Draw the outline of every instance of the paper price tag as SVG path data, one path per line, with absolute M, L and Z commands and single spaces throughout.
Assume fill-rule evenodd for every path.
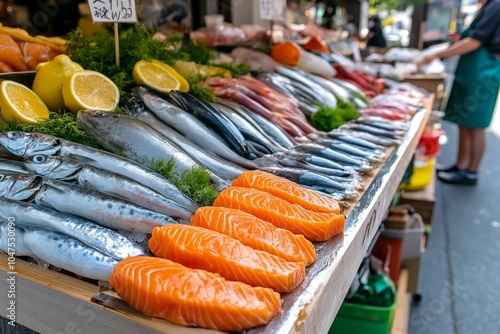
M 265 20 L 280 21 L 285 21 L 286 4 L 286 0 L 259 0 L 260 6 L 260 15 L 261 19 Z
M 88 0 L 93 22 L 128 22 L 130 23 L 137 22 L 137 16 L 136 9 L 135 0 Z

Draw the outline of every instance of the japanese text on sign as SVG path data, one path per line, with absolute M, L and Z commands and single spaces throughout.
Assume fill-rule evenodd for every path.
M 285 21 L 286 0 L 259 0 L 260 6 L 260 15 L 261 19 L 266 20 L 281 21 Z
M 93 22 L 137 22 L 137 18 L 135 0 L 88 0 Z

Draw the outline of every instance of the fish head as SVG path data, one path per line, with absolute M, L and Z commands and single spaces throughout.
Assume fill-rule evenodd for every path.
M 74 179 L 79 170 L 83 167 L 82 163 L 76 160 L 64 157 L 41 155 L 35 155 L 25 160 L 24 164 L 27 169 L 32 172 L 39 175 L 46 176 L 53 179 L 66 180 Z
M 32 174 L 0 174 L 0 197 L 4 197 L 9 199 L 18 200 L 30 200 L 42 186 L 43 179 L 40 176 Z
M 172 106 L 163 99 L 155 95 L 148 93 L 147 93 L 143 95 L 143 101 L 145 105 L 149 110 L 156 111 L 162 110 L 166 108 Z
M 125 95 L 123 99 L 123 103 L 125 106 L 126 111 L 128 115 L 135 116 L 139 114 L 145 110 L 145 107 L 142 96 L 145 92 L 140 90 L 141 88 L 144 89 L 143 87 L 135 87 L 130 94 Z
M 0 144 L 11 153 L 17 156 L 25 158 L 38 154 L 55 155 L 59 152 L 62 144 L 60 139 L 55 137 L 39 133 L 32 133 L 16 131 L 10 131 L 8 132 L 0 133 Z

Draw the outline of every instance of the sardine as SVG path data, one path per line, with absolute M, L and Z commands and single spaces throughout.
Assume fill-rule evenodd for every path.
M 102 192 L 120 197 L 130 202 L 151 210 L 161 213 L 174 218 L 180 218 L 189 221 L 194 213 L 194 212 L 176 202 L 137 182 L 124 176 L 85 164 L 80 161 L 65 157 L 39 155 L 35 155 L 25 161 L 26 168 L 33 173 L 40 175 L 47 178 L 63 181 L 77 183 L 83 186 L 92 188 Z
M 33 174 L 0 174 L 0 198 L 7 198 L 15 200 L 32 200 L 35 195 L 41 188 L 43 180 L 40 176 Z
M 95 222 L 103 226 L 114 229 L 149 234 L 154 227 L 178 222 L 168 216 L 146 209 L 115 196 L 103 193 L 89 188 L 53 180 L 45 179 L 37 175 L 28 175 L 19 174 L 15 175 L 0 175 L 0 197 L 22 201 L 33 200 L 35 204 L 42 205 L 63 212 L 79 216 Z
M 166 96 L 170 102 L 177 103 L 178 106 L 195 116 L 220 136 L 236 153 L 245 158 L 249 157 L 248 147 L 243 136 L 232 122 L 218 110 L 212 106 L 207 102 L 187 93 L 176 92 L 172 92 Z M 165 97 L 163 93 L 160 97 Z
M 333 130 L 325 134 L 331 138 L 340 140 L 349 144 L 355 145 L 363 148 L 368 149 L 374 152 L 381 152 L 385 145 L 381 145 L 377 144 L 365 139 L 361 138 L 352 133 L 350 134 L 344 131 Z
M 70 236 L 77 239 L 86 244 L 117 260 L 123 259 L 129 256 L 142 255 L 146 255 L 149 253 L 137 244 L 126 238 L 119 233 L 78 216 L 59 212 L 43 206 L 31 203 L 0 198 L 0 221 L 6 221 L 10 218 L 15 218 L 15 223 L 18 224 L 50 229 Z
M 296 145 L 294 149 L 300 152 L 304 152 L 322 157 L 344 165 L 351 166 L 357 171 L 363 173 L 368 173 L 373 171 L 373 167 L 368 165 L 364 159 L 356 158 L 351 157 L 347 155 L 321 145 L 315 144 L 311 144 L 301 143 L 303 144 Z
M 316 143 L 332 149 L 338 151 L 342 152 L 354 157 L 358 157 L 369 161 L 373 163 L 379 163 L 385 158 L 385 154 L 382 153 L 378 155 L 371 153 L 344 142 L 337 140 L 322 138 L 315 141 Z
M 134 161 L 108 152 L 43 134 L 12 131 L 0 134 L 0 144 L 13 154 L 19 157 L 26 158 L 39 154 L 54 156 L 63 156 L 68 157 L 82 161 L 87 164 L 113 172 L 125 176 L 138 182 L 158 192 L 167 198 L 171 199 L 194 212 L 198 208 L 197 204 L 183 193 L 173 184 L 168 179 L 146 167 Z
M 277 126 L 267 119 L 257 114 L 252 112 L 248 112 L 248 114 L 264 131 L 282 146 L 290 150 L 296 143 L 294 139 L 287 133 L 281 128 Z
M 250 161 L 237 154 L 217 135 L 198 119 L 194 116 L 178 107 L 155 95 L 148 92 L 143 87 L 135 87 L 133 93 L 141 97 L 145 107 L 164 123 L 176 130 L 194 143 L 203 148 L 207 151 L 213 153 L 218 156 L 250 169 L 255 169 L 255 165 Z M 141 108 L 128 107 L 128 113 L 134 115 L 142 111 Z
M 1 159 L 0 157 L 0 173 L 23 173 L 25 174 L 30 172 L 25 168 L 25 167 L 23 162 L 21 161 L 10 160 L 6 159 Z
M 377 136 L 392 139 L 396 144 L 400 142 L 402 137 L 404 137 L 405 133 L 404 131 L 396 130 L 390 130 L 390 131 L 365 124 L 361 124 L 350 122 L 342 125 L 339 129 L 341 131 L 345 129 L 350 130 L 364 132 Z
M 77 114 L 77 118 L 82 126 L 88 134 L 92 135 L 103 147 L 115 153 L 120 152 L 130 159 L 136 160 L 146 164 L 150 164 L 156 160 L 162 160 L 166 162 L 173 158 L 176 168 L 181 172 L 202 167 L 202 165 L 192 158 L 183 150 L 158 132 L 132 116 L 100 111 L 82 111 Z M 229 181 L 223 179 L 212 171 L 208 170 L 211 180 L 215 183 L 216 189 L 220 191 L 229 185 Z
M 362 140 L 370 142 L 378 146 L 390 147 L 398 144 L 402 141 L 389 138 L 377 136 L 363 131 L 358 131 L 351 129 L 340 129 L 340 128 L 328 133 L 328 136 L 332 137 L 331 133 L 339 133 L 343 135 L 347 135 L 351 137 L 355 137 Z
M 358 118 L 353 121 L 355 123 L 368 125 L 389 131 L 407 131 L 409 127 L 408 123 L 404 122 L 393 121 L 389 121 L 385 118 L 374 116 L 363 116 Z
M 0 219 L 0 250 L 8 254 L 12 254 L 15 256 L 34 256 L 33 252 L 29 249 L 25 243 L 23 238 L 24 234 L 24 230 L 20 228 L 16 228 L 15 222 L 9 223 L 7 221 L 3 222 Z
M 110 275 L 114 267 L 118 261 L 104 254 L 92 247 L 87 245 L 76 239 L 61 233 L 41 228 L 29 227 L 25 227 L 23 238 L 26 245 L 36 257 L 54 266 L 84 277 L 95 280 L 108 281 Z

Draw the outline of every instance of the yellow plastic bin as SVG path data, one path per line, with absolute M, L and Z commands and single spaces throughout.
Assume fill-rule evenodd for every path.
M 386 307 L 372 306 L 343 302 L 335 319 L 329 331 L 329 334 L 388 334 L 391 332 L 396 306 L 396 298 L 394 298 L 393 305 Z
M 413 174 L 410 180 L 409 184 L 404 186 L 403 189 L 409 191 L 418 191 L 424 189 L 431 182 L 434 169 L 435 165 L 435 159 L 436 158 L 432 157 L 422 161 L 423 160 L 415 159 L 414 165 Z

